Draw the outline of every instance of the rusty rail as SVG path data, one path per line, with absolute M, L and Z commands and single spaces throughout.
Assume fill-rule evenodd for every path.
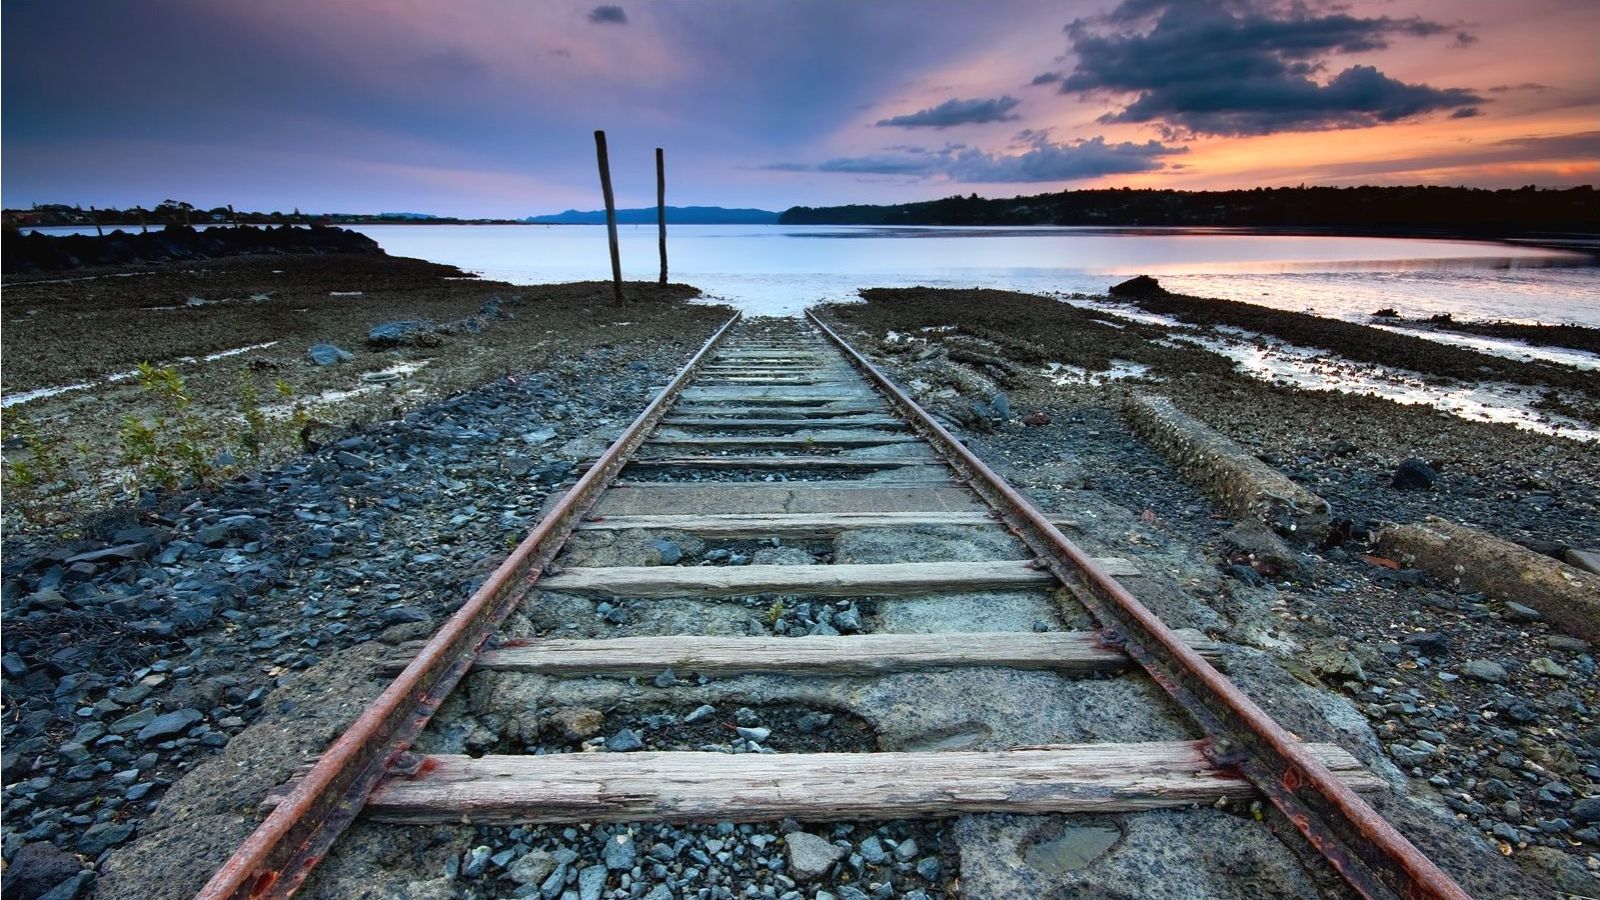
M 716 331 L 685 366 L 454 615 L 441 626 L 418 655 L 349 728 L 323 753 L 308 773 L 212 877 L 196 898 L 281 898 L 291 896 L 360 811 L 372 789 L 423 730 L 433 714 L 472 665 L 488 637 L 531 590 L 575 526 L 666 413 L 671 404 L 739 318 L 738 313 Z
M 991 470 L 873 364 L 809 310 L 806 318 L 831 340 L 909 422 L 925 438 L 1092 613 L 1104 628 L 1211 736 L 1213 758 L 1221 765 L 1234 766 L 1263 792 L 1305 838 L 1360 895 L 1371 898 L 1470 900 L 1468 893 L 1304 749 L 1302 745 L 1060 531 L 1035 506 Z

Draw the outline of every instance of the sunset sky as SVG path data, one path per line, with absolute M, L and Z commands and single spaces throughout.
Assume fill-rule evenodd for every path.
M 1055 2 L 620 0 L 614 4 L 470 0 L 83 0 L 6 0 L 3 9 L 3 203 L 10 208 L 50 202 L 127 206 L 177 198 L 208 207 L 517 217 L 600 205 L 591 131 L 607 129 L 620 206 L 654 204 L 653 147 L 667 149 L 670 203 L 767 207 L 931 199 L 955 193 L 1000 196 L 1109 185 L 1195 189 L 1302 184 L 1578 185 L 1600 183 L 1600 3 L 1595 0 L 1358 0 L 1341 4 L 1266 0 Z

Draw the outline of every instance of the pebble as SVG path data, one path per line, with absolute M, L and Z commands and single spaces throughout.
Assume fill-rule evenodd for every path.
M 1505 667 L 1499 663 L 1480 659 L 1467 660 L 1462 665 L 1463 674 L 1470 678 L 1480 681 L 1495 684 L 1500 684 L 1506 682 L 1507 674 Z
M 835 863 L 848 852 L 846 848 L 838 846 L 819 836 L 803 831 L 789 833 L 785 838 L 788 870 L 793 877 L 803 881 L 815 881 L 825 876 Z
M 628 752 L 642 750 L 644 746 L 643 740 L 634 730 L 624 728 L 607 740 L 605 745 L 607 752 Z

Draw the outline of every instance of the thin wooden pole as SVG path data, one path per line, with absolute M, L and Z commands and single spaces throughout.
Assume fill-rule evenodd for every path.
M 610 174 L 606 138 L 603 130 L 596 130 L 594 134 L 599 172 L 606 210 L 606 217 L 616 306 L 626 305 L 623 290 L 614 196 Z
M 228 207 L 231 223 L 233 226 L 237 227 L 239 223 L 238 217 L 233 205 L 229 203 Z
M 103 236 L 103 232 L 96 207 L 92 205 L 90 208 L 92 220 L 96 229 L 97 236 Z
M 148 233 L 147 221 L 145 212 L 141 206 L 136 208 L 138 214 L 139 222 L 142 234 Z
M 668 282 L 667 230 L 665 196 L 665 183 L 664 152 L 662 148 L 656 148 L 655 155 L 657 184 L 660 272 L 659 283 L 665 286 Z

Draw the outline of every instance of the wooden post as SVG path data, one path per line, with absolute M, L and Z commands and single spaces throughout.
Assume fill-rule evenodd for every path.
M 655 154 L 657 185 L 659 242 L 660 270 L 659 283 L 665 286 L 668 282 L 667 233 L 665 195 L 664 150 L 656 147 Z
M 597 129 L 594 133 L 598 165 L 606 211 L 606 217 L 616 305 L 620 306 L 625 305 L 622 283 L 615 203 L 609 169 L 609 163 L 605 133 Z
M 145 212 L 141 206 L 136 207 L 142 234 L 148 233 L 148 227 Z
M 95 206 L 91 205 L 90 208 L 92 220 L 96 229 L 97 236 L 103 236 L 103 231 L 99 219 L 98 212 Z
M 236 227 L 239 225 L 239 221 L 233 205 L 229 203 L 228 208 L 232 225 Z

